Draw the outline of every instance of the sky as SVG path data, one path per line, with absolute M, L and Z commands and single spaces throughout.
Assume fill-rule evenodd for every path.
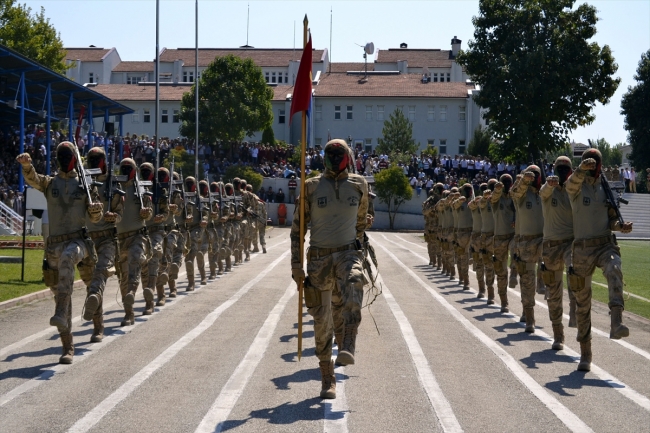
M 403 41 L 411 48 L 451 48 L 451 39 L 455 36 L 462 40 L 462 48 L 467 49 L 474 32 L 472 17 L 478 14 L 478 0 L 389 1 L 385 0 L 363 1 L 280 1 L 198 0 L 198 39 L 200 48 L 235 48 L 247 44 L 259 48 L 296 48 L 298 53 L 302 44 L 302 21 L 307 14 L 314 47 L 318 49 L 329 48 L 332 62 L 363 62 L 363 45 L 372 41 L 377 49 L 398 48 Z M 154 60 L 156 51 L 156 0 L 16 0 L 37 12 L 43 6 L 46 16 L 59 33 L 65 47 L 86 47 L 92 45 L 105 48 L 115 47 L 123 61 Z M 650 0 L 591 0 L 586 2 L 597 8 L 599 21 L 594 41 L 601 45 L 609 45 L 619 68 L 616 74 L 622 81 L 608 105 L 597 104 L 594 110 L 596 118 L 592 124 L 575 130 L 569 137 L 577 142 L 587 143 L 587 139 L 605 138 L 611 145 L 627 141 L 627 133 L 624 129 L 624 118 L 620 113 L 620 102 L 628 87 L 636 84 L 634 77 L 641 55 L 650 49 Z M 195 0 L 159 0 L 159 48 L 193 48 L 195 44 Z

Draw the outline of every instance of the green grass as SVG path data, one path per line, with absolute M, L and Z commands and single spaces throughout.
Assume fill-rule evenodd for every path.
M 22 236 L 2 235 L 0 235 L 0 240 L 12 240 L 22 242 Z M 26 236 L 26 240 L 29 241 L 42 241 L 44 237 L 40 236 Z

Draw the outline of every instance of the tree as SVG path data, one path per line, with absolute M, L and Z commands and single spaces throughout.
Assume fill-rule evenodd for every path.
M 632 146 L 632 152 L 630 156 L 630 160 L 639 173 L 650 166 L 650 116 L 648 115 L 650 104 L 650 50 L 642 54 L 641 59 L 638 65 L 637 72 L 634 78 L 637 82 L 636 86 L 632 87 L 628 87 L 628 91 L 623 97 L 621 104 L 622 111 L 621 112 L 625 117 L 625 128 L 628 132 L 628 141 Z
M 406 201 L 411 199 L 413 194 L 413 190 L 409 183 L 408 179 L 404 174 L 403 169 L 398 166 L 394 165 L 386 169 L 381 171 L 374 176 L 375 181 L 374 190 L 379 200 L 388 205 L 389 225 L 391 231 L 394 227 L 394 222 L 396 214 L 400 206 Z
M 404 154 L 409 153 L 414 153 L 418 150 L 413 137 L 413 125 L 404 115 L 399 108 L 394 111 L 384 123 L 382 131 L 383 138 L 379 138 L 376 151 L 381 154 L 386 154 L 390 155 L 400 153 Z
M 226 170 L 224 177 L 224 183 L 232 182 L 232 180 L 236 177 L 247 180 L 245 181 L 252 186 L 253 192 L 257 193 L 263 181 L 263 176 L 256 172 L 248 166 L 240 165 L 230 165 Z
M 529 155 L 561 148 L 568 140 L 568 134 L 577 127 L 592 123 L 595 118 L 592 111 L 596 101 L 606 105 L 617 88 L 621 78 L 612 78 L 618 68 L 607 45 L 600 47 L 597 43 L 588 41 L 596 34 L 596 8 L 587 4 L 574 7 L 575 0 L 479 0 L 479 15 L 473 18 L 475 40 L 469 41 L 469 50 L 458 55 L 456 60 L 482 88 L 475 98 L 476 104 L 488 110 L 485 114 L 494 138 L 504 150 L 503 153 L 518 159 L 529 159 Z
M 602 157 L 602 165 L 605 167 L 616 166 L 622 164 L 622 153 L 620 149 L 621 143 L 613 147 L 603 138 L 595 140 L 591 140 L 591 144 L 595 146 L 601 153 Z
M 65 63 L 65 52 L 60 35 L 45 16 L 45 10 L 42 6 L 39 14 L 32 14 L 32 9 L 24 5 L 16 4 L 15 0 L 0 0 L 0 43 L 39 63 L 44 66 L 62 74 L 72 66 Z
M 269 125 L 264 130 L 262 136 L 262 143 L 267 143 L 271 145 L 275 145 L 275 140 L 273 128 Z
M 483 126 L 479 126 L 474 132 L 472 138 L 469 143 L 467 153 L 473 156 L 485 156 L 489 155 L 489 149 L 492 139 L 489 130 L 481 127 Z
M 251 59 L 243 59 L 230 55 L 218 57 L 201 73 L 199 81 L 199 138 L 201 142 L 211 144 L 221 140 L 226 142 L 243 140 L 245 136 L 251 137 L 254 132 L 264 130 L 272 124 L 273 118 L 271 103 L 273 91 L 266 83 L 261 70 Z M 180 118 L 182 123 L 180 129 L 181 135 L 192 137 L 195 135 L 195 85 L 182 97 Z

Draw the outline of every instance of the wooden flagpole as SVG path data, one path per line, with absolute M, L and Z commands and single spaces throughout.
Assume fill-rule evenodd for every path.
M 301 173 L 299 209 L 300 225 L 299 248 L 300 264 L 303 269 L 304 251 L 305 221 L 305 205 L 306 155 L 307 115 L 306 111 L 302 111 L 301 136 Z M 301 360 L 302 352 L 302 336 L 303 314 L 303 281 L 299 281 L 298 284 L 298 348 L 297 352 L 299 361 Z M 308 19 L 306 14 L 303 22 L 304 26 L 303 31 L 303 50 L 305 49 L 308 39 Z

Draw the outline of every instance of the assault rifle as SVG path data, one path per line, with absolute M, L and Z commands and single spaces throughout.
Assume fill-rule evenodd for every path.
M 116 181 L 116 177 L 113 172 L 114 168 L 114 160 L 113 155 L 109 147 L 109 153 L 107 156 L 108 161 L 107 170 L 106 187 L 104 191 L 105 195 L 108 205 L 107 211 L 111 211 L 111 206 L 114 194 L 116 193 L 123 197 L 126 195 L 125 191 L 121 190 L 115 186 L 117 182 Z
M 187 206 L 188 204 L 193 206 L 196 204 L 193 202 L 189 201 L 189 194 L 195 195 L 194 194 L 196 193 L 190 193 L 186 192 L 185 187 L 185 185 L 183 177 L 182 170 L 179 170 L 179 175 L 181 179 L 181 196 L 184 203 L 185 204 L 184 209 L 185 218 L 186 220 L 192 216 L 188 215 L 188 211 Z
M 173 203 L 173 194 L 177 192 L 181 192 L 179 190 L 175 188 L 175 185 L 183 184 L 183 180 L 182 179 L 178 180 L 174 180 L 174 169 L 175 163 L 173 155 L 171 160 L 170 167 L 170 174 L 168 201 L 168 205 L 172 205 Z
M 96 181 L 91 177 L 103 174 L 100 168 L 92 169 L 88 169 L 84 168 L 79 152 L 77 145 L 74 142 L 74 149 L 76 161 L 76 170 L 77 170 L 81 185 L 80 186 L 86 193 L 88 200 L 88 204 L 94 203 L 91 194 L 91 186 L 101 186 L 104 184 Z
M 220 177 L 220 184 L 219 182 L 220 187 L 219 202 L 220 212 L 220 216 L 223 217 L 224 213 L 225 207 L 228 207 L 228 213 L 229 215 L 230 202 L 233 200 L 228 196 L 226 195 L 225 188 L 222 177 L 221 179 Z
M 151 197 L 153 194 L 144 187 L 152 186 L 152 181 L 144 181 L 139 179 L 139 174 L 136 168 L 134 179 L 134 188 L 136 197 L 138 197 L 140 203 L 141 209 L 145 209 L 143 196 L 147 196 Z
M 606 179 L 601 171 L 600 178 L 602 187 L 606 195 L 607 204 L 615 210 L 617 218 L 621 227 L 624 223 L 624 220 L 620 211 L 620 204 L 622 203 L 626 205 L 630 202 L 622 197 L 620 193 L 617 198 L 615 198 L 608 181 Z M 588 142 L 591 148 L 595 148 L 594 147 L 589 139 Z

